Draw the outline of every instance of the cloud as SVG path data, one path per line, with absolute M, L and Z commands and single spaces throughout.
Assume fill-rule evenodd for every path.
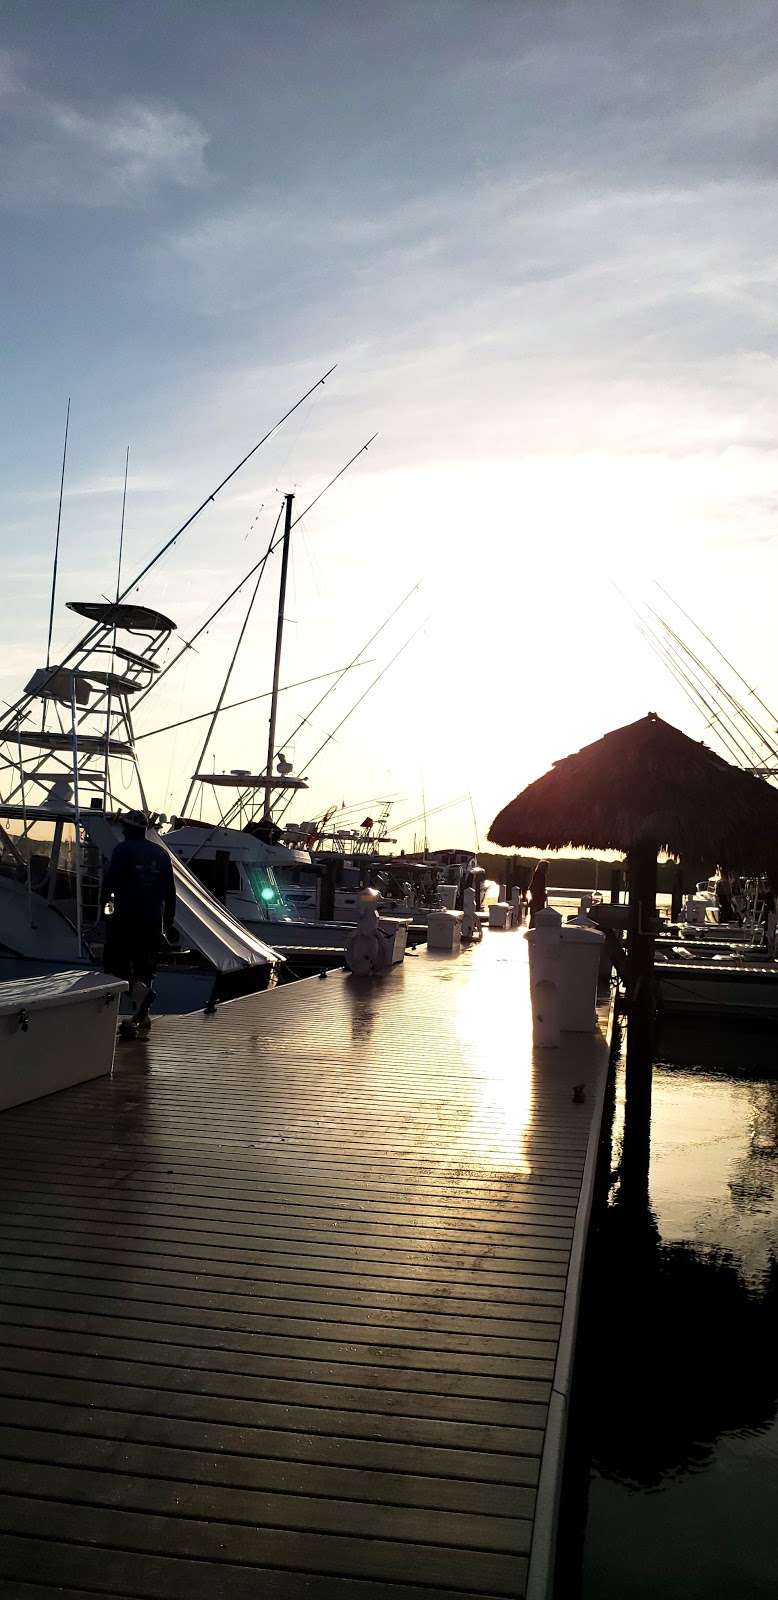
M 210 181 L 204 157 L 209 137 L 194 119 L 173 106 L 126 96 L 103 109 L 86 111 L 38 92 L 26 79 L 16 58 L 0 53 L 0 126 L 3 136 L 3 156 L 0 168 L 0 203 L 25 209 L 47 204 L 89 207 L 135 207 L 170 185 L 194 191 Z

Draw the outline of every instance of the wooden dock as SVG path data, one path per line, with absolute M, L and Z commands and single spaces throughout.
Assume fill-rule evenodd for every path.
M 0 1190 L 0 1595 L 6 1600 L 371 1600 L 445 1600 L 546 1595 L 551 1571 L 566 1397 L 607 1056 L 603 1035 L 566 1035 L 561 1050 L 532 1053 L 524 939 L 494 932 L 459 959 L 420 953 L 377 983 L 336 972 L 223 1008 L 216 1016 L 157 1021 L 150 1044 L 119 1047 L 115 1075 L 3 1114 Z

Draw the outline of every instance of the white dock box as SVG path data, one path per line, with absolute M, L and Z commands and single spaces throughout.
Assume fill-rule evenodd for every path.
M 442 909 L 430 911 L 428 917 L 428 930 L 427 945 L 429 949 L 452 951 L 459 951 L 461 947 L 461 939 L 463 916 L 463 911 Z
M 489 904 L 489 928 L 494 929 L 506 929 L 511 926 L 512 916 L 512 905 L 504 900 Z
M 595 1028 L 597 991 L 600 957 L 605 936 L 598 928 L 577 924 L 564 924 L 561 929 L 561 1029 L 566 1030 L 591 1032 Z
M 412 923 L 411 918 L 393 918 L 381 916 L 378 920 L 378 927 L 388 942 L 390 953 L 390 965 L 399 964 L 404 960 L 406 948 L 408 931 Z
M 0 983 L 0 1111 L 111 1072 L 115 1046 L 119 998 L 127 988 L 126 982 L 89 971 L 74 970 Z

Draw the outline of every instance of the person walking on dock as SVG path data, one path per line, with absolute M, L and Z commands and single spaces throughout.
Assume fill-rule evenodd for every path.
M 114 911 L 109 921 L 104 954 L 104 971 L 129 982 L 134 1011 L 123 1031 L 133 1036 L 139 1031 L 148 1031 L 150 1006 L 154 998 L 153 984 L 162 936 L 172 929 L 176 907 L 175 881 L 170 856 L 163 848 L 146 837 L 148 820 L 141 812 L 131 811 L 122 820 L 124 840 L 114 849 L 104 882 L 104 902 L 113 897 Z

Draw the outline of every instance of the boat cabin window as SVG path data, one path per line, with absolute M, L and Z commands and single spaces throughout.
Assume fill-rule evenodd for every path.
M 187 863 L 195 877 L 213 894 L 218 898 L 223 886 L 222 865 L 214 860 L 204 860 L 196 856 L 191 862 Z M 226 867 L 226 892 L 238 892 L 241 887 L 240 873 L 238 867 L 234 861 L 230 860 Z

